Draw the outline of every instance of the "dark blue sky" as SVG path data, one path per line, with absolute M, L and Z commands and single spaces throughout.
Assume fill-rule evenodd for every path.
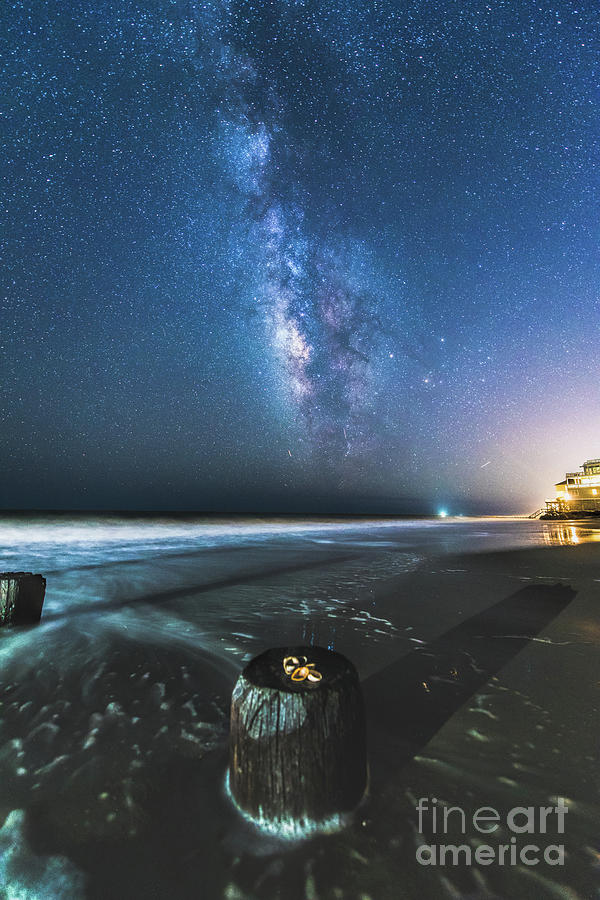
M 49 2 L 2 5 L 2 115 L 1 506 L 31 508 L 185 508 L 222 511 L 487 512 L 525 511 L 541 504 L 563 472 L 600 453 L 598 367 L 600 14 L 596 3 L 427 2 L 258 2 Z

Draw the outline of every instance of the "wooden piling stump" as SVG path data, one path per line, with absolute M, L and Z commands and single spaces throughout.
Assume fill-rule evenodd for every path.
M 232 696 L 229 783 L 229 792 L 240 811 L 261 828 L 284 837 L 299 837 L 318 831 L 334 831 L 343 826 L 363 797 L 367 783 L 367 764 L 364 707 L 358 676 L 354 666 L 341 654 L 318 647 L 297 646 L 271 649 L 250 661 L 239 677 Z
M 28 572 L 9 572 L 0 574 L 0 626 L 32 624 L 40 621 L 46 586 L 46 581 L 41 575 Z

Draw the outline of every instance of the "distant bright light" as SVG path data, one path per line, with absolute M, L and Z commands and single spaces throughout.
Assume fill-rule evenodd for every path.
M 447 517 L 448 513 L 446 509 L 440 509 L 438 512 L 438 516 L 442 518 L 443 518 Z

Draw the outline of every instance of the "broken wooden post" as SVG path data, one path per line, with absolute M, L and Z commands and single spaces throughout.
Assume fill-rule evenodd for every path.
M 39 574 L 33 574 L 29 572 L 9 572 L 0 574 L 0 626 L 32 624 L 38 622 L 41 617 L 46 585 L 46 580 Z
M 298 838 L 317 831 L 334 831 L 344 826 L 364 795 L 367 783 L 367 763 L 364 706 L 358 676 L 354 667 L 343 655 L 318 647 L 298 646 L 271 649 L 251 660 L 239 677 L 232 696 L 230 750 L 229 791 L 239 810 L 259 827 L 283 837 Z

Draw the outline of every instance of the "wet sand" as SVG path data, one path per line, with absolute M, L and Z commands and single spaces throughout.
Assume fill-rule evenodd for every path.
M 480 521 L 440 527 L 360 524 L 353 529 L 313 530 L 216 538 L 199 548 L 197 536 L 167 539 L 120 541 L 63 549 L 36 539 L 37 568 L 49 576 L 49 594 L 42 627 L 1 634 L 0 820 L 0 882 L 30 898 L 293 898 L 504 897 L 596 897 L 599 880 L 598 728 L 600 597 L 600 531 L 584 525 Z M 371 790 L 352 827 L 341 833 L 290 846 L 259 834 L 239 818 L 224 795 L 229 695 L 244 661 L 268 646 L 299 641 L 333 646 L 357 664 L 370 714 Z M 419 833 L 415 806 L 421 796 L 464 809 L 467 814 L 488 805 L 505 815 L 514 806 L 567 805 L 564 865 L 421 866 L 414 857 L 420 844 L 432 842 L 431 828 Z M 507 828 L 485 837 L 471 826 L 444 836 L 444 843 L 468 844 L 510 842 Z M 523 635 L 519 606 L 545 609 L 542 629 Z M 33 556 L 31 545 L 12 542 L 3 569 Z M 519 845 L 555 843 L 557 835 L 518 835 Z

